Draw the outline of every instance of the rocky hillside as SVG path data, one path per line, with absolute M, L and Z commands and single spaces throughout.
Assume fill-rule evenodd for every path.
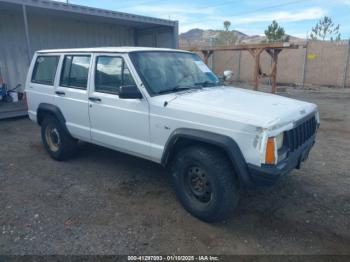
M 192 29 L 186 32 L 179 35 L 180 46 L 209 46 L 213 40 L 214 39 L 215 39 L 222 30 L 204 30 L 196 28 L 197 29 Z M 247 43 L 245 44 L 252 43 L 250 44 L 260 43 L 265 40 L 265 36 L 260 35 L 256 35 L 250 36 L 236 30 L 232 30 L 231 32 L 234 32 L 237 37 L 239 43 Z M 301 40 L 297 38 L 295 38 L 297 37 L 290 36 L 290 40 L 292 41 Z

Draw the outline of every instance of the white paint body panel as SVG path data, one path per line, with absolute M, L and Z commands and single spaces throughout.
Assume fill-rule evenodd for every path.
M 55 104 L 55 92 L 54 87 L 41 84 L 31 82 L 32 74 L 37 56 L 35 54 L 30 65 L 30 68 L 27 75 L 26 80 L 25 92 L 26 92 L 28 107 L 28 114 L 30 119 L 34 121 L 38 120 L 37 119 L 37 109 L 41 103 Z M 56 71 L 56 79 L 57 77 L 57 69 Z
M 238 145 L 247 163 L 259 166 L 264 163 L 266 142 L 268 137 L 275 136 L 282 132 L 293 128 L 295 122 L 310 114 L 317 112 L 317 105 L 271 94 L 224 86 L 206 88 L 156 96 L 149 96 L 129 58 L 127 53 L 131 51 L 140 50 L 146 51 L 155 49 L 140 48 L 101 49 L 80 49 L 76 52 L 91 52 L 92 58 L 90 69 L 88 91 L 63 89 L 67 93 L 66 97 L 59 97 L 54 94 L 54 90 L 63 90 L 58 85 L 59 81 L 59 74 L 56 75 L 55 88 L 35 86 L 29 82 L 36 56 L 35 55 L 30 68 L 26 86 L 28 96 L 29 112 L 31 119 L 35 120 L 38 106 L 42 103 L 52 103 L 58 106 L 66 119 L 68 129 L 74 137 L 148 159 L 160 163 L 166 143 L 173 131 L 180 128 L 187 128 L 206 131 L 231 137 Z M 118 56 L 122 56 L 127 64 L 144 99 L 121 99 L 116 95 L 95 92 L 93 66 L 96 56 L 119 51 Z M 100 97 L 102 102 L 92 102 L 88 100 L 89 96 Z M 58 73 L 63 59 L 62 55 L 59 65 Z M 64 50 L 53 50 L 53 54 Z M 50 51 L 43 51 L 39 53 L 50 53 Z
M 99 97 L 102 101 L 94 102 L 89 101 L 89 110 L 91 133 L 91 138 L 92 142 L 124 152 L 133 154 L 150 159 L 150 143 L 149 120 L 149 107 L 146 99 L 120 99 L 118 95 L 99 92 L 95 92 L 94 80 L 94 71 L 93 69 L 90 79 L 90 97 Z M 128 60 L 128 56 L 121 54 L 115 55 L 108 53 L 98 53 L 94 55 L 94 60 L 93 64 L 96 64 L 96 57 L 100 55 L 104 56 L 121 57 L 127 64 L 130 69 L 130 61 Z
M 293 128 L 293 122 L 302 118 L 316 110 L 316 105 L 280 96 L 258 92 L 232 87 L 223 86 L 221 87 L 213 87 L 192 91 L 154 97 L 150 98 L 151 143 L 154 144 L 152 152 L 155 159 L 159 159 L 163 152 L 163 148 L 171 132 L 179 128 L 190 128 L 207 131 L 228 136 L 234 139 L 239 146 L 247 162 L 252 164 L 259 165 L 264 161 L 264 147 L 259 149 L 259 145 L 263 144 L 265 137 L 276 135 L 281 132 Z M 167 106 L 164 108 L 164 101 L 169 101 Z M 164 129 L 165 126 L 170 129 Z
M 90 142 L 91 141 L 90 130 L 90 124 L 88 108 L 88 90 L 79 89 L 67 87 L 60 86 L 60 73 L 62 72 L 61 68 L 63 65 L 64 55 L 62 55 L 60 61 L 58 65 L 59 70 L 56 76 L 55 83 L 54 87 L 55 91 L 61 91 L 65 93 L 65 96 L 55 95 L 55 104 L 61 111 L 66 121 L 66 125 L 69 132 L 79 139 Z M 90 66 L 90 71 L 92 66 L 92 59 L 91 57 Z M 88 79 L 88 87 L 90 83 L 90 79 Z M 78 53 L 75 55 L 84 55 Z M 68 53 L 64 54 L 67 55 L 71 55 Z

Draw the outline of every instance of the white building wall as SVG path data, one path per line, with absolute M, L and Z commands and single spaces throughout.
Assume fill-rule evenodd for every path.
M 6 82 L 10 88 L 14 88 L 18 83 L 23 85 L 27 73 L 28 63 L 28 59 L 26 45 L 25 35 L 23 23 L 23 17 L 22 20 L 19 11 L 11 13 L 7 12 L 7 13 L 2 12 L 0 16 L 0 68 L 1 74 Z
M 86 47 L 109 46 L 113 46 L 134 45 L 134 28 L 113 24 L 99 23 L 79 21 L 68 19 L 63 20 L 56 17 L 34 17 L 32 16 L 28 18 L 30 39 L 31 45 L 33 50 L 37 50 L 51 48 L 65 48 Z
M 177 39 L 174 39 L 174 32 L 171 30 L 163 28 L 157 28 L 152 30 L 148 29 L 144 30 L 137 30 L 137 45 L 140 46 L 154 47 L 171 48 L 177 48 L 177 47 L 176 43 Z
M 71 19 L 63 19 L 56 16 L 48 16 L 42 15 L 38 16 L 34 16 L 28 13 L 28 25 L 30 38 L 31 52 L 42 49 L 61 48 L 89 47 L 106 46 L 130 46 L 135 45 L 135 33 L 134 28 L 120 25 L 95 22 L 88 22 Z M 24 23 L 22 13 L 22 9 L 18 8 L 18 10 L 10 10 L 5 13 L 3 11 L 0 16 L 0 69 L 5 81 L 9 88 L 13 88 L 18 84 L 22 85 L 21 91 L 23 90 L 28 67 L 29 63 L 25 35 Z
M 28 28 L 30 47 L 30 52 L 28 52 L 27 47 L 22 5 L 20 4 L 15 4 L 11 6 L 4 3 L 3 7 L 1 2 L 10 2 L 6 0 L 0 0 L 0 67 L 1 73 L 6 83 L 10 89 L 15 87 L 16 85 L 21 84 L 21 90 L 23 90 L 30 58 L 35 51 L 45 49 L 87 47 L 110 46 L 146 46 L 176 48 L 178 47 L 177 23 L 169 21 L 162 21 L 168 25 L 152 25 L 158 19 L 150 18 L 141 18 L 149 20 L 150 24 L 139 22 L 138 26 L 147 26 L 151 28 L 147 29 L 135 28 L 131 22 L 109 18 L 105 18 L 78 14 L 73 15 L 69 12 L 56 11 L 39 8 L 27 7 L 27 14 Z M 89 9 L 92 12 L 100 12 L 104 13 L 105 11 Z M 61 7 L 62 3 L 56 3 L 56 6 Z M 81 9 L 73 5 L 74 9 L 79 10 Z M 52 5 L 51 1 L 45 4 Z M 15 2 L 21 3 L 21 1 L 17 0 Z

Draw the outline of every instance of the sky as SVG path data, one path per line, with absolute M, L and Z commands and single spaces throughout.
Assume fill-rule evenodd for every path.
M 223 29 L 223 21 L 228 20 L 231 22 L 231 28 L 242 32 L 249 35 L 262 35 L 269 24 L 275 19 L 284 28 L 286 33 L 298 37 L 305 38 L 319 19 L 325 16 L 331 17 L 336 24 L 340 24 L 340 31 L 343 39 L 350 39 L 350 0 L 191 0 L 130 0 L 126 1 L 110 0 L 69 0 L 70 3 L 118 11 L 179 21 L 179 32 L 182 33 L 194 28 L 207 29 Z

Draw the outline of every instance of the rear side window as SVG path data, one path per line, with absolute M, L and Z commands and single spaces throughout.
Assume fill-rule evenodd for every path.
M 59 56 L 38 56 L 35 64 L 33 72 L 31 81 L 34 83 L 42 84 L 47 85 L 53 85 L 57 68 L 57 67 L 59 60 Z
M 74 56 L 69 55 L 65 57 L 63 65 L 60 84 L 61 86 L 82 89 L 86 89 L 87 87 L 88 76 L 91 56 L 84 56 L 82 55 Z
M 131 85 L 136 85 L 127 66 L 124 61 L 121 57 L 99 56 L 96 61 L 95 82 L 95 91 L 100 92 L 114 94 L 119 94 L 120 86 Z

